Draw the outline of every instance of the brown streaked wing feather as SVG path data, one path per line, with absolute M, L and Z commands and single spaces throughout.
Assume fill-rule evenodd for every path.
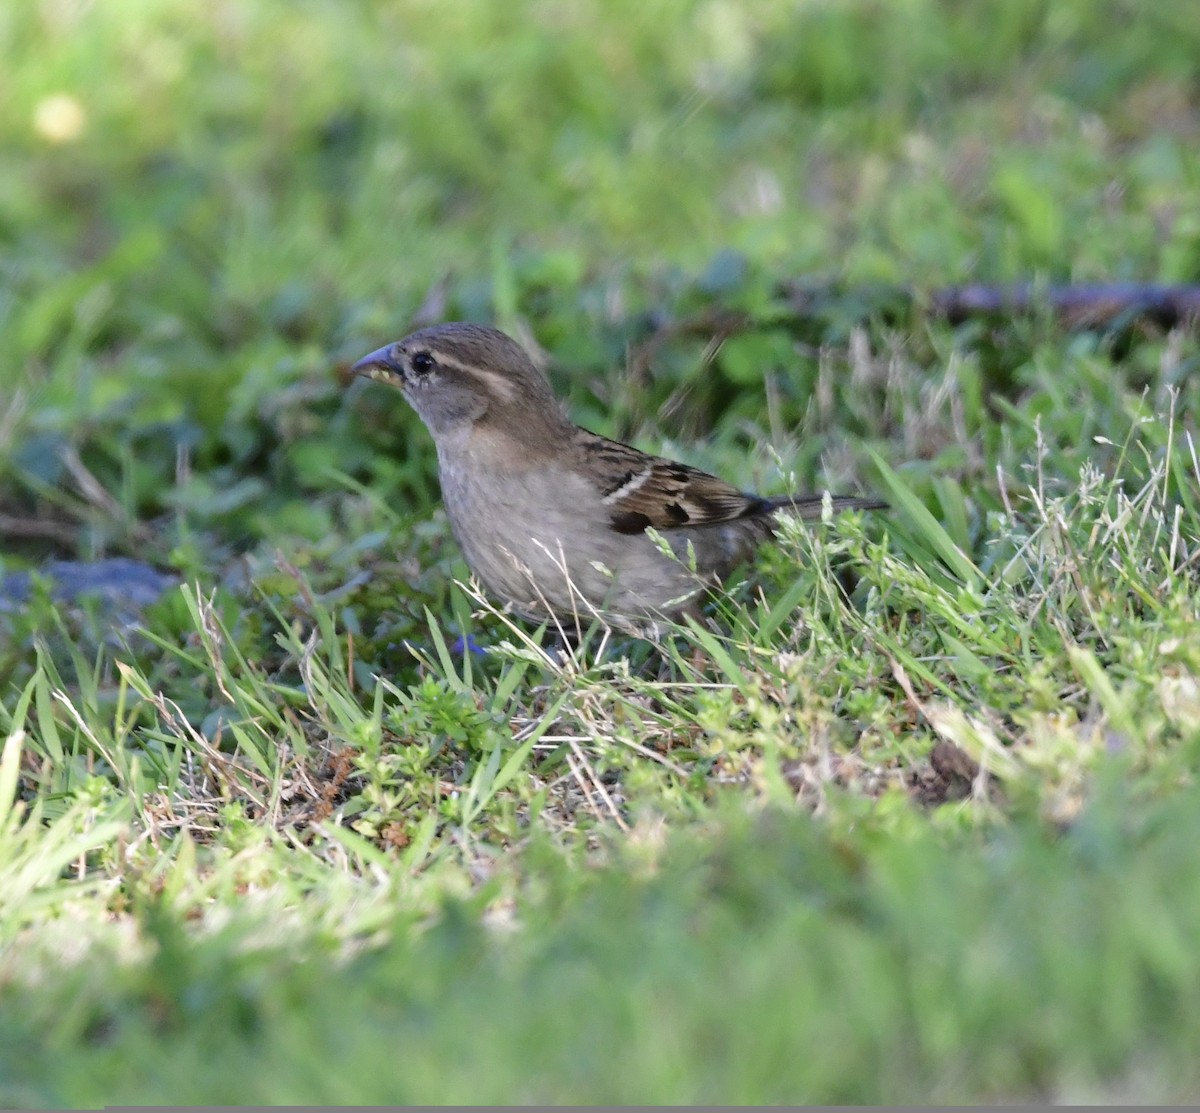
M 650 527 L 660 530 L 702 527 L 772 512 L 774 508 L 768 500 L 742 492 L 719 478 L 690 466 L 644 453 L 630 446 L 605 438 L 580 428 L 575 437 L 577 449 L 590 463 L 585 473 L 596 476 L 603 496 L 609 506 L 611 528 L 620 533 L 636 534 Z

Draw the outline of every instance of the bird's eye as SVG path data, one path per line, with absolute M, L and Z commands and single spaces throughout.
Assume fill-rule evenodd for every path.
M 435 365 L 434 357 L 428 352 L 422 351 L 414 354 L 411 359 L 411 366 L 414 372 L 422 376 L 427 374 L 432 371 Z

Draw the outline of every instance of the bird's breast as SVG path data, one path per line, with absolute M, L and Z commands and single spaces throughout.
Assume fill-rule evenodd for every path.
M 531 617 L 546 609 L 561 615 L 580 608 L 583 602 L 606 611 L 627 614 L 676 609 L 673 602 L 694 593 L 699 581 L 686 568 L 690 540 L 701 574 L 721 569 L 730 561 L 726 549 L 743 547 L 714 530 L 672 531 L 682 563 L 670 559 L 644 534 L 623 534 L 611 529 L 611 508 L 604 503 L 601 488 L 562 462 L 523 458 L 482 442 L 443 452 L 439 444 L 439 468 L 444 504 L 451 527 L 471 570 L 491 592 Z
M 590 561 L 601 556 L 594 538 L 589 538 L 588 524 L 599 519 L 601 496 L 581 477 L 566 470 L 478 452 L 439 454 L 439 469 L 444 505 L 452 529 L 470 568 L 489 589 L 511 602 L 522 604 L 534 598 L 533 584 L 559 598 L 564 576 L 593 577 Z

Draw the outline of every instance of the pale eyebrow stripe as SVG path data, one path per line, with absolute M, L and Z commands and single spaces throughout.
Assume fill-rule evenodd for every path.
M 514 401 L 516 394 L 513 385 L 505 376 L 476 365 L 465 363 L 453 357 L 445 355 L 435 350 L 433 354 L 439 363 L 473 377 L 481 382 L 489 392 L 507 402 Z

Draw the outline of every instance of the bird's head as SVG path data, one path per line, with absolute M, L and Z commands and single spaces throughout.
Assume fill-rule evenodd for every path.
M 522 415 L 535 422 L 540 415 L 561 414 L 548 381 L 521 346 L 497 329 L 469 323 L 449 323 L 423 329 L 371 353 L 354 364 L 351 372 L 399 388 L 436 438 L 464 429 L 484 420 L 520 423 Z

